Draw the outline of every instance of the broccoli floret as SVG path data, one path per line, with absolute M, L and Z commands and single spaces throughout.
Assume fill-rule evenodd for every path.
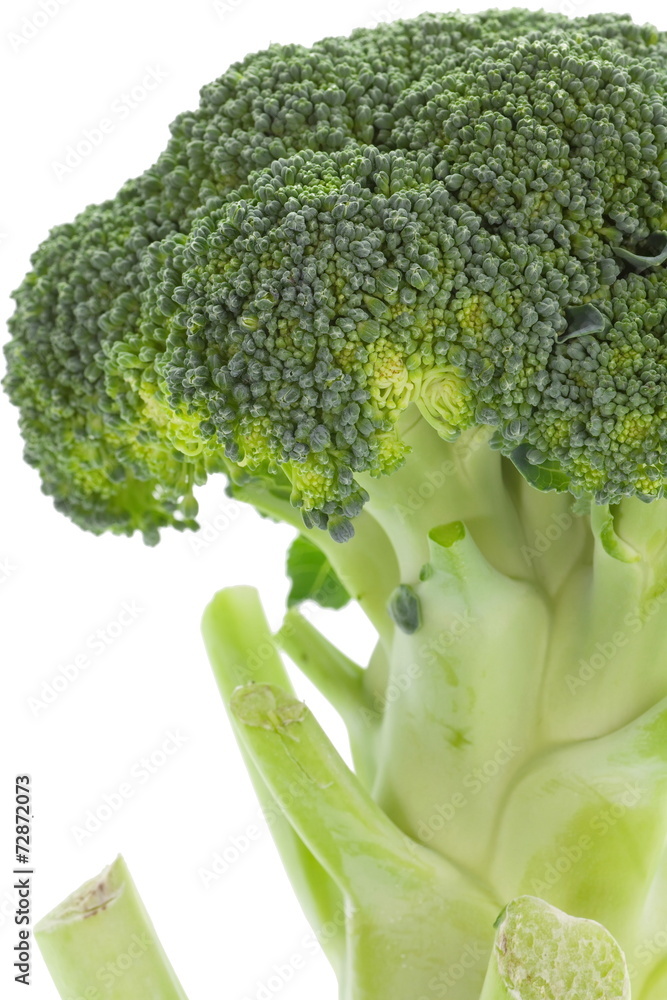
M 538 479 L 542 465 L 559 465 L 565 487 L 603 503 L 636 494 L 650 500 L 661 495 L 665 478 L 666 368 L 662 334 L 667 308 L 665 173 L 667 134 L 665 36 L 616 15 L 569 20 L 558 15 L 515 11 L 480 15 L 430 15 L 319 43 L 310 50 L 288 45 L 249 57 L 203 90 L 200 109 L 176 119 L 168 148 L 156 164 L 107 203 L 86 209 L 72 224 L 55 228 L 33 257 L 33 269 L 16 294 L 6 387 L 21 411 L 27 459 L 41 469 L 45 490 L 79 523 L 94 530 L 141 531 L 152 541 L 161 525 L 194 526 L 192 488 L 212 471 L 287 479 L 305 520 L 344 536 L 367 498 L 358 473 L 383 474 L 399 466 L 407 451 L 396 426 L 401 412 L 413 402 L 447 440 L 476 423 L 496 428 L 492 444 Z

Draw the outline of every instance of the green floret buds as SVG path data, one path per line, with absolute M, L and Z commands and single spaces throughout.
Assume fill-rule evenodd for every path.
M 667 38 L 612 14 L 569 20 L 557 14 L 494 11 L 479 15 L 428 15 L 321 42 L 309 50 L 286 45 L 249 57 L 202 91 L 200 108 L 175 120 L 167 150 L 143 176 L 127 183 L 116 198 L 53 230 L 33 258 L 33 269 L 16 294 L 6 387 L 20 409 L 27 459 L 41 470 L 45 490 L 76 522 L 95 531 L 142 532 L 154 541 L 161 526 L 195 527 L 192 488 L 212 472 L 225 471 L 234 488 L 253 481 L 288 494 L 307 522 L 345 536 L 367 499 L 360 477 L 393 472 L 408 450 L 396 427 L 401 413 L 413 403 L 447 441 L 475 424 L 494 428 L 493 446 L 509 457 L 518 449 L 557 472 L 560 487 L 602 503 L 634 495 L 650 501 L 662 495 L 666 476 L 667 398 L 664 334 L 667 317 Z

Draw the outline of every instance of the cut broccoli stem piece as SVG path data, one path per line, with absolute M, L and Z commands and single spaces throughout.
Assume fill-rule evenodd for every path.
M 405 865 L 404 850 L 399 832 L 363 790 L 356 778 L 343 762 L 305 705 L 280 688 L 273 685 L 251 683 L 235 690 L 230 705 L 250 752 L 267 784 L 279 801 L 286 802 L 285 811 L 292 823 L 331 876 L 347 894 L 355 896 L 361 892 L 366 881 L 366 867 L 373 858 L 386 871 L 393 870 L 398 877 Z M 359 865 L 344 855 L 353 844 L 361 855 Z
M 579 1000 L 630 1000 L 630 982 L 624 954 L 618 944 L 605 927 L 595 921 L 572 917 L 542 900 L 531 896 L 521 896 L 509 903 L 496 922 L 496 937 L 480 1000 L 565 1000 L 570 997 Z
M 99 1000 L 186 1000 L 186 995 L 162 947 L 123 858 L 119 856 L 112 864 L 103 870 L 99 876 L 88 881 L 36 925 L 35 937 L 53 980 L 63 1000 L 93 996 Z

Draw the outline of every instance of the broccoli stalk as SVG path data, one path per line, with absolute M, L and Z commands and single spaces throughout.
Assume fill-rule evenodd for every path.
M 344 954 L 339 973 L 344 997 L 383 997 L 393 1000 L 407 995 L 465 951 L 487 956 L 492 926 L 500 905 L 482 881 L 407 838 L 380 807 L 345 764 L 304 704 L 295 699 L 274 645 L 255 590 L 238 588 L 218 593 L 205 613 L 203 629 L 218 683 L 240 741 L 267 793 L 282 811 L 308 854 L 307 876 L 317 864 L 317 876 L 305 885 L 302 877 L 295 886 L 311 914 L 315 908 L 327 919 L 313 923 L 326 949 L 333 929 L 344 939 Z M 263 657 L 261 668 L 251 671 L 243 665 Z
M 386 607 L 375 653 L 364 670 L 342 655 L 293 608 L 275 640 L 337 709 L 348 728 L 357 775 L 354 779 L 291 690 L 254 593 L 241 589 L 219 593 L 204 616 L 204 634 L 216 675 L 241 745 L 267 793 L 281 803 L 290 826 L 327 873 L 305 887 L 303 874 L 294 884 L 313 920 L 313 890 L 330 897 L 331 880 L 344 901 L 346 953 L 344 982 L 349 997 L 405 997 L 404 969 L 417 998 L 440 984 L 459 1000 L 478 997 L 491 947 L 493 918 L 508 901 L 527 894 L 607 928 L 628 957 L 645 956 L 631 968 L 636 997 L 658 1000 L 664 989 L 663 954 L 645 951 L 667 919 L 662 896 L 667 815 L 667 686 L 664 669 L 667 535 L 660 506 L 631 499 L 585 512 L 570 494 L 537 491 L 510 461 L 489 447 L 487 432 L 471 431 L 448 444 L 422 417 L 407 413 L 404 438 L 413 448 L 400 471 L 374 484 L 354 537 L 343 545 L 332 544 L 324 533 L 309 532 L 362 607 L 366 605 L 364 553 L 372 553 L 377 581 L 369 610 L 374 620 L 379 593 Z M 391 838 L 397 861 L 377 864 Z M 415 875 L 415 859 L 429 858 L 434 870 Z M 313 926 L 331 927 L 332 913 L 320 913 Z M 389 614 L 398 588 L 406 610 Z M 413 901 L 405 914 L 394 894 Z M 359 933 L 358 911 L 372 934 Z
M 350 1000 L 558 998 L 574 991 L 578 1000 L 627 995 L 624 953 L 635 1000 L 661 1000 L 667 990 L 667 680 L 664 642 L 667 584 L 667 35 L 612 14 L 570 20 L 554 13 L 513 11 L 424 16 L 302 48 L 287 45 L 250 56 L 203 90 L 200 108 L 175 120 L 167 150 L 147 172 L 47 237 L 16 296 L 5 386 L 20 412 L 26 454 L 58 508 L 91 532 L 140 533 L 155 544 L 163 527 L 196 528 L 195 487 L 222 471 L 231 494 L 301 533 L 288 559 L 291 610 L 272 639 L 254 591 L 219 593 L 204 616 L 205 637 L 222 694 L 261 801 L 284 810 L 274 832 L 294 885 Z M 354 597 L 378 633 L 369 664 L 357 665 L 316 632 L 295 607 L 309 596 L 332 608 Z M 337 708 L 348 728 L 355 774 L 346 767 L 288 683 L 279 645 Z

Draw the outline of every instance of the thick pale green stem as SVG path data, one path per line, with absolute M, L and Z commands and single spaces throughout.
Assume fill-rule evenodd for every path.
M 498 811 L 491 877 L 503 896 L 525 892 L 545 898 L 570 913 L 594 919 L 604 924 L 630 954 L 641 941 L 644 910 L 662 866 L 667 825 L 667 699 L 628 726 L 603 738 L 558 747 L 533 759 L 515 779 Z
M 255 594 L 244 588 L 218 593 L 204 615 L 203 629 L 213 667 L 240 741 L 251 758 L 259 776 L 300 839 L 321 866 L 323 880 L 329 879 L 338 887 L 342 900 L 340 910 L 329 922 L 341 928 L 346 940 L 345 970 L 341 978 L 343 1000 L 398 1000 L 427 991 L 431 979 L 446 976 L 462 954 L 467 956 L 466 981 L 457 983 L 451 995 L 456 1000 L 467 1000 L 479 991 L 493 920 L 500 904 L 480 881 L 404 836 L 374 801 L 338 754 L 305 705 L 295 699 L 275 657 L 268 628 Z
M 268 788 L 279 787 L 279 771 L 329 774 L 341 792 L 335 807 L 319 784 L 320 805 L 309 816 L 306 796 L 288 820 L 336 881 L 346 906 L 344 1000 L 446 995 L 449 1000 L 480 1000 L 475 978 L 456 980 L 462 925 L 442 898 L 465 900 L 475 914 L 471 885 L 498 909 L 522 893 L 539 896 L 573 916 L 603 923 L 626 952 L 636 1000 L 663 1000 L 667 974 L 665 954 L 667 863 L 664 834 L 667 829 L 667 533 L 662 502 L 646 505 L 632 497 L 611 508 L 574 503 L 570 495 L 539 492 L 489 446 L 487 430 L 473 432 L 448 445 L 421 419 L 404 415 L 402 432 L 414 449 L 401 469 L 387 478 L 362 482 L 372 496 L 355 540 L 338 547 L 327 538 L 321 546 L 353 595 L 377 584 L 371 615 L 381 638 L 368 670 L 361 672 L 297 616 L 287 651 L 338 709 L 347 724 L 363 781 L 390 826 L 374 827 L 358 787 L 330 761 L 306 719 L 281 719 L 280 711 L 300 713 L 299 703 L 270 692 L 280 725 L 272 732 L 245 719 L 246 741 Z M 383 882 L 377 864 L 366 888 L 367 908 L 332 864 L 336 853 L 327 816 L 344 836 L 335 846 L 357 840 L 366 854 L 391 829 L 383 849 L 396 854 Z M 533 999 L 497 965 L 490 971 L 482 1000 Z M 425 894 L 413 860 L 426 846 L 445 866 L 433 868 L 433 892 Z M 448 966 L 433 960 L 438 939 L 433 928 L 446 929 Z M 403 910 L 388 884 L 426 902 Z M 391 959 L 403 941 L 410 941 L 399 973 Z M 405 844 L 413 861 L 404 870 L 417 879 L 409 886 L 402 877 Z M 397 829 L 408 835 L 402 847 L 393 840 Z M 325 537 L 315 530 L 310 538 L 318 545 Z M 307 737 L 294 742 L 299 726 Z M 372 552 L 371 574 L 364 559 Z
M 504 576 L 488 563 L 462 521 L 434 528 L 427 539 L 430 571 L 413 589 L 421 610 L 422 625 L 414 635 L 396 631 L 391 660 L 392 670 L 383 715 L 375 795 L 388 813 L 406 832 L 475 870 L 482 868 L 493 845 L 495 811 L 514 772 L 535 746 L 540 724 L 538 711 L 543 666 L 549 634 L 549 615 L 542 594 L 529 583 Z
M 342 897 L 335 883 L 328 877 L 320 864 L 297 833 L 283 811 L 283 803 L 275 798 L 264 781 L 250 754 L 244 747 L 239 747 L 265 818 L 292 886 L 307 918 L 316 930 L 322 947 L 337 976 L 341 977 L 345 970 L 345 941 L 340 924 L 336 922 L 343 905 Z
M 559 602 L 565 589 L 569 587 L 573 574 L 578 572 L 582 566 L 591 567 L 592 561 L 593 537 L 590 530 L 589 518 L 575 513 L 573 509 L 573 498 L 569 493 L 541 492 L 530 485 L 510 462 L 506 461 L 504 465 L 504 480 L 518 512 L 523 536 L 519 551 L 527 572 L 532 576 L 536 585 L 540 586 L 551 600 Z
M 84 885 L 38 923 L 35 928 L 35 937 L 53 980 L 63 1000 L 92 997 L 96 1000 L 186 1000 L 186 996 L 166 956 L 123 859 L 119 856 L 114 863 Z
M 552 741 L 593 739 L 625 726 L 667 695 L 667 645 L 665 635 L 667 612 L 667 535 L 659 503 L 647 505 L 633 498 L 623 501 L 617 508 L 593 507 L 588 521 L 592 542 L 592 562 L 582 562 L 554 603 L 552 614 L 554 627 L 543 693 L 543 712 Z M 568 536 L 561 541 L 564 548 L 569 544 Z
M 379 479 L 361 478 L 371 497 L 366 509 L 382 527 L 396 553 L 402 583 L 411 583 L 418 578 L 421 566 L 428 560 L 428 532 L 436 525 L 462 519 L 491 563 L 510 575 L 524 578 L 532 576 L 520 552 L 523 535 L 515 505 L 503 482 L 503 458 L 488 447 L 490 431 L 484 428 L 468 432 L 453 443 L 444 442 L 428 423 L 408 410 L 402 420 L 402 438 L 412 449 L 403 466 L 391 475 Z

